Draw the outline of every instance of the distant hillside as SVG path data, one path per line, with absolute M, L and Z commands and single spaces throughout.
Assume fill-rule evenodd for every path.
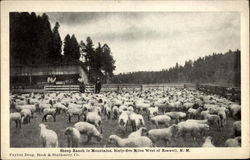
M 194 61 L 189 60 L 185 62 L 184 66 L 178 65 L 178 63 L 173 67 L 159 71 L 153 71 L 133 72 L 122 74 L 115 75 L 112 80 L 112 83 L 143 83 L 147 84 L 156 83 L 203 83 L 220 84 L 228 86 L 240 86 L 240 75 L 241 71 L 240 60 L 240 56 L 241 50 L 232 51 L 230 50 L 224 54 L 220 53 L 213 53 L 212 55 L 206 56 L 201 58 L 201 57 Z

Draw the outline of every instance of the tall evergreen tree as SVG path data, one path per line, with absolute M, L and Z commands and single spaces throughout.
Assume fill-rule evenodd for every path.
M 50 56 L 54 63 L 58 63 L 61 62 L 62 54 L 61 55 L 62 49 L 61 50 L 62 46 L 62 43 L 61 38 L 59 32 L 59 28 L 60 26 L 58 22 L 57 21 L 54 27 L 52 33 L 53 31 L 52 37 L 53 35 L 53 46 L 51 56 Z
M 95 63 L 94 65 L 95 59 L 95 51 L 93 45 L 94 47 L 92 39 L 89 37 L 87 37 L 86 42 L 86 44 L 84 43 L 81 44 L 82 51 L 85 53 L 85 61 L 88 68 L 88 73 L 90 81 L 94 80 L 93 79 L 91 74 L 92 70 L 94 70 L 95 66 L 94 68 Z
M 73 34 L 70 39 L 71 49 L 71 56 L 70 57 L 75 60 L 79 60 L 80 56 L 80 47 L 74 34 Z
M 40 36 L 39 45 L 40 51 L 38 56 L 40 57 L 44 57 L 44 59 L 40 58 L 39 57 L 39 62 L 42 63 L 51 63 L 51 61 L 50 56 L 53 44 L 52 33 L 48 15 L 44 13 L 41 17 L 41 23 L 42 21 L 41 28 Z
M 64 43 L 63 54 L 65 59 L 69 59 L 70 56 L 71 48 L 70 36 L 71 35 L 67 34 L 64 39 Z
M 102 65 L 101 65 L 103 70 L 104 70 L 105 75 L 105 79 L 107 82 L 108 77 L 112 77 L 113 76 L 113 72 L 115 69 L 116 68 L 114 64 L 115 64 L 115 60 L 114 60 L 112 55 L 111 52 L 110 47 L 106 44 L 104 44 L 102 48 L 102 52 L 103 51 L 101 59 L 102 59 Z

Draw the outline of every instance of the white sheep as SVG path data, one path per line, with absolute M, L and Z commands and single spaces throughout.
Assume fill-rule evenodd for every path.
M 77 108 L 70 108 L 67 110 L 69 123 L 71 123 L 71 117 L 75 115 L 78 116 L 78 121 L 80 121 L 80 117 L 83 113 L 84 112 L 84 108 L 79 108 L 75 107 Z
M 148 120 L 150 120 L 150 118 L 155 116 L 158 115 L 158 110 L 159 112 L 158 107 L 149 107 L 148 110 Z
M 187 112 L 189 118 L 196 119 L 197 119 L 200 114 L 202 110 L 202 108 L 200 107 L 197 109 L 189 108 Z
M 173 106 L 172 110 L 177 111 L 183 110 L 182 109 L 183 106 L 182 103 L 178 101 L 179 102 L 175 102 L 171 103 L 172 108 Z
M 203 111 L 201 111 L 200 115 L 201 119 L 207 119 L 208 114 L 209 116 L 209 111 L 207 110 Z
M 96 128 L 100 130 L 101 129 L 101 125 L 102 121 L 100 116 L 99 116 L 98 112 L 87 112 L 85 115 L 84 120 L 85 118 L 85 122 L 86 121 L 94 125 L 95 125 Z
M 117 113 L 121 114 L 123 111 L 127 111 L 128 110 L 128 106 L 124 105 L 121 105 L 119 108 L 119 112 Z
M 159 111 L 163 112 L 167 111 L 171 111 L 173 107 L 171 104 L 167 103 L 155 103 L 157 104 L 153 104 L 157 107 L 158 107 Z
M 186 135 L 187 133 L 191 134 L 191 136 L 193 137 L 194 141 L 195 139 L 200 137 L 200 138 L 205 135 L 206 135 L 207 131 L 209 130 L 209 126 L 208 124 L 204 124 L 195 122 L 187 122 L 186 121 L 178 123 L 178 131 L 176 135 L 177 136 L 181 136 L 185 139 L 186 139 Z
M 207 117 L 207 119 L 209 123 L 209 125 L 214 125 L 218 128 L 216 129 L 219 129 L 221 125 L 221 120 L 220 116 L 212 114 L 208 114 Z
M 135 106 L 138 111 L 138 112 L 142 112 L 143 111 L 148 110 L 148 108 L 152 105 L 150 103 L 146 103 L 139 101 L 135 103 Z
M 31 118 L 33 118 L 33 115 L 37 108 L 38 108 L 38 104 L 33 105 L 29 105 L 27 104 L 25 105 L 16 105 L 16 107 L 15 107 L 18 112 L 19 112 L 24 109 L 29 109 L 31 112 Z
M 76 122 L 78 123 L 74 124 L 74 127 L 81 133 L 79 134 L 83 134 L 87 135 L 88 139 L 87 138 L 87 143 L 89 143 L 89 141 L 90 141 L 92 137 L 96 137 L 97 140 L 100 141 L 104 138 L 103 137 L 100 132 L 99 132 L 95 126 L 87 122 Z
M 114 106 L 112 107 L 113 119 L 118 119 L 118 115 L 119 109 L 117 106 Z
M 209 136 L 205 139 L 205 141 L 202 146 L 203 147 L 215 147 L 212 143 L 212 138 L 213 137 Z
M 80 140 L 80 135 L 81 137 L 79 130 L 73 127 L 67 127 L 64 133 L 65 133 L 66 136 L 67 134 L 68 143 L 68 147 L 78 147 Z
M 21 122 L 22 124 L 21 119 L 21 114 L 18 112 L 13 112 L 15 113 L 10 113 L 10 122 L 15 121 L 16 127 L 17 129 L 18 127 L 18 125 L 20 129 L 21 127 Z
M 31 113 L 30 109 L 22 109 L 20 113 L 21 115 L 21 120 L 23 124 L 28 123 L 30 123 L 31 115 L 32 117 L 32 111 Z
M 239 137 L 231 138 L 227 139 L 225 143 L 225 146 L 228 147 L 240 147 L 241 145 L 241 136 L 237 136 Z
M 44 103 L 39 103 L 39 107 L 38 107 L 40 115 L 42 112 L 43 114 L 43 110 L 46 108 L 50 108 L 53 106 L 51 104 L 47 103 L 46 103 L 42 102 Z
M 137 137 L 147 135 L 147 128 L 143 127 L 140 128 L 136 131 L 133 132 L 129 134 L 128 138 L 135 137 Z
M 221 126 L 224 127 L 227 121 L 226 122 L 227 118 L 226 111 L 222 110 L 219 110 L 218 113 L 219 118 L 220 116 Z
M 127 132 L 127 128 L 129 117 L 127 111 L 123 111 L 119 117 L 118 120 L 119 127 L 124 134 L 126 130 Z
M 167 145 L 176 134 L 178 130 L 178 126 L 175 124 L 173 124 L 173 125 L 167 128 L 157 129 L 152 129 L 148 131 L 148 137 L 154 142 L 152 143 L 156 143 L 159 140 L 164 140 L 166 145 Z
M 42 123 L 43 124 L 39 124 L 40 129 L 41 129 L 40 133 L 41 143 L 42 141 L 42 146 L 45 148 L 57 148 L 58 146 L 58 137 L 56 133 L 57 132 L 52 131 L 54 130 L 47 129 L 45 125 Z
M 230 111 L 233 118 L 237 120 L 241 119 L 241 106 L 237 104 L 233 104 L 229 106 Z
M 235 137 L 240 136 L 241 136 L 241 121 L 235 121 L 233 124 L 233 129 L 234 135 Z
M 157 126 L 155 127 L 158 128 L 159 124 L 164 124 L 167 128 L 169 126 L 171 119 L 169 116 L 165 115 L 158 115 L 156 116 L 151 118 L 150 121 Z
M 55 123 L 56 121 L 56 108 L 45 108 L 43 111 L 43 115 L 44 113 L 42 120 L 42 122 L 47 121 L 47 116 L 50 115 L 53 117 Z
M 120 136 L 114 135 L 110 135 L 108 139 L 108 143 L 115 144 L 116 147 L 154 147 L 153 143 L 152 142 L 148 137 L 144 136 L 137 137 L 125 138 L 124 139 L 119 137 Z
M 111 114 L 112 110 L 110 106 L 106 104 L 105 106 L 104 104 L 104 115 L 107 116 L 108 121 L 111 117 Z
M 177 123 L 181 120 L 186 118 L 186 113 L 182 112 L 166 112 L 165 115 L 168 115 L 171 119 L 175 119 L 177 122 Z
M 56 102 L 53 106 L 53 108 L 56 108 L 57 112 L 58 115 L 59 113 L 60 115 L 61 111 L 65 114 L 67 113 L 65 112 L 69 109 L 63 104 L 58 102 L 57 104 Z
M 195 105 L 193 104 L 195 103 L 187 102 L 183 104 L 183 108 L 186 112 L 189 108 L 191 108 Z
M 139 114 L 137 114 L 133 112 L 128 112 L 130 123 L 131 121 L 132 126 L 132 130 L 135 131 L 138 129 L 140 128 L 138 127 L 145 126 L 145 124 L 143 116 Z

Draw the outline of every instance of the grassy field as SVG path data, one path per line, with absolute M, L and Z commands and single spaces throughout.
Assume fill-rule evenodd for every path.
M 40 141 L 40 130 L 38 126 L 42 121 L 42 115 L 36 113 L 33 119 L 31 119 L 31 123 L 23 125 L 21 129 L 15 128 L 15 124 L 13 121 L 10 125 L 10 147 L 35 148 L 42 147 Z M 79 147 L 99 147 L 101 148 L 107 145 L 106 147 L 115 147 L 107 143 L 108 137 L 113 134 L 123 137 L 127 137 L 132 130 L 131 126 L 128 127 L 128 132 L 124 136 L 118 128 L 118 120 L 108 120 L 103 117 L 103 136 L 104 138 L 102 142 L 100 143 L 95 140 L 95 138 L 92 139 L 89 144 L 85 144 L 86 137 L 82 135 L 82 140 Z M 47 120 L 49 121 L 44 123 L 48 125 L 50 129 L 54 130 L 57 134 L 59 139 L 59 147 L 67 147 L 67 140 L 65 134 L 64 136 L 64 131 L 67 127 L 72 126 L 77 122 L 77 118 L 72 119 L 72 123 L 68 123 L 66 116 L 62 115 L 57 115 L 57 121 L 55 122 L 51 119 Z M 233 133 L 232 129 L 233 119 L 228 119 L 226 126 L 220 130 L 213 128 L 208 132 L 208 135 L 213 137 L 213 142 L 216 147 L 223 147 L 226 140 L 231 137 Z M 172 141 L 167 147 L 199 147 L 203 144 L 204 140 L 200 139 L 195 141 L 188 135 L 185 142 L 181 137 L 176 140 L 178 141 Z M 146 126 L 149 130 L 156 127 L 150 122 L 148 121 L 146 117 L 144 117 L 146 124 Z M 166 147 L 164 143 L 165 142 L 157 142 L 156 145 L 158 147 Z

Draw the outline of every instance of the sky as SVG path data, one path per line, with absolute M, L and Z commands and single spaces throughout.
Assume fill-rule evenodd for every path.
M 48 15 L 53 29 L 55 22 L 59 22 L 60 26 L 59 30 L 62 41 L 67 34 L 73 35 L 74 33 L 79 43 L 82 39 L 85 43 L 87 36 L 91 37 L 96 47 L 99 41 L 102 44 L 108 44 L 111 49 L 112 54 L 116 62 L 116 67 L 115 74 L 139 71 L 158 71 L 172 67 L 177 63 L 183 65 L 186 60 L 194 60 L 213 53 L 226 53 L 229 49 L 233 50 L 240 49 L 240 15 L 236 12 L 49 12 Z

